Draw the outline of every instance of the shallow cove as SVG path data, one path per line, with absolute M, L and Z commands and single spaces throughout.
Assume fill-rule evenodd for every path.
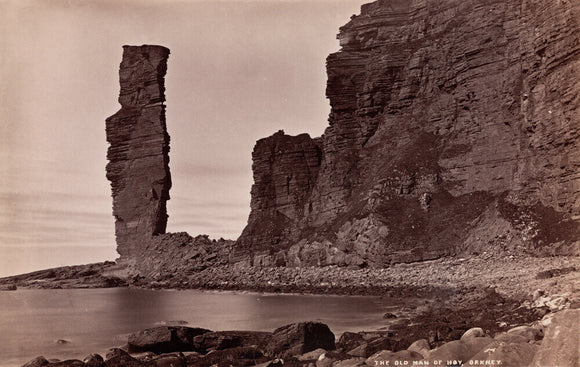
M 273 294 L 238 292 L 216 292 L 192 290 L 151 290 L 131 288 L 98 289 L 20 290 L 0 293 L 0 366 L 19 366 L 39 355 L 62 360 L 71 358 L 82 359 L 90 353 L 98 353 L 104 356 L 108 349 L 125 344 L 129 333 L 151 327 L 183 321 L 192 327 L 201 327 L 213 330 L 241 330 L 270 331 L 289 323 L 304 321 L 319 321 L 327 324 L 337 337 L 345 331 L 377 330 L 386 325 L 383 316 L 385 312 L 395 312 L 411 300 L 397 300 L 380 297 Z

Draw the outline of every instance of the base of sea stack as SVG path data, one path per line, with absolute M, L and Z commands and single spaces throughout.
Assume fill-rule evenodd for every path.
M 335 343 L 335 336 L 325 324 L 314 322 L 307 322 L 285 325 L 271 332 L 225 331 L 216 332 L 204 329 L 179 326 L 162 326 L 137 332 L 129 335 L 126 346 L 109 350 L 104 358 L 97 354 L 91 354 L 82 360 L 50 361 L 40 355 L 22 367 L 53 366 L 90 366 L 94 367 L 139 366 L 296 366 L 312 367 L 333 366 L 337 367 L 358 366 L 501 366 L 574 367 L 579 365 L 579 331 L 577 327 L 580 316 L 580 309 L 568 309 L 546 315 L 540 322 L 509 328 L 506 332 L 490 333 L 476 324 L 459 335 L 455 341 L 437 342 L 437 330 L 430 330 L 428 338 L 416 340 L 411 343 L 390 330 L 372 332 L 344 333 Z

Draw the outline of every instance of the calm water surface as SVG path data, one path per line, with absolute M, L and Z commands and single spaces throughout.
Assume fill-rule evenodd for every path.
M 188 326 L 206 328 L 212 330 L 244 330 L 271 331 L 288 323 L 314 320 L 326 323 L 337 337 L 345 331 L 375 330 L 384 326 L 383 314 L 387 311 L 397 309 L 396 305 L 387 299 L 376 297 L 292 295 L 224 292 L 153 290 L 113 288 L 109 289 L 39 290 L 23 290 L 0 292 L 0 366 L 19 366 L 37 356 L 62 359 L 73 358 L 82 359 L 90 353 L 99 353 L 103 356 L 109 348 L 120 346 L 126 342 L 128 333 L 178 320 L 186 321 Z M 60 344 L 57 340 L 65 340 L 70 343 Z

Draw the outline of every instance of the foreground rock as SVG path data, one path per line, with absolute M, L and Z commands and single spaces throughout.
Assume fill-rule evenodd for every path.
M 133 358 L 130 354 L 123 350 L 118 348 L 113 348 L 107 352 L 105 359 L 105 367 L 123 367 L 121 366 L 135 367 L 147 366 L 151 364 L 144 362 L 140 361 L 135 358 Z
M 210 330 L 199 328 L 168 326 L 147 329 L 133 334 L 128 337 L 128 351 L 134 353 L 139 352 L 150 351 L 158 354 L 179 351 L 194 351 L 197 349 L 194 340 L 196 337 L 210 332 Z
M 507 367 L 516 367 L 527 366 L 531 363 L 533 358 L 539 347 L 537 345 L 526 343 L 511 343 L 496 341 L 489 344 L 475 355 L 470 358 L 466 365 L 485 364 L 487 360 L 489 364 L 492 360 L 496 364 L 501 363 L 502 366 Z
M 98 367 L 103 366 L 104 362 L 104 360 L 102 356 L 98 354 L 91 354 L 83 359 L 84 364 L 85 362 L 86 367 Z
M 196 351 L 204 353 L 214 350 L 221 350 L 239 347 L 250 347 L 263 348 L 272 337 L 272 333 L 268 332 L 242 331 L 220 331 L 216 332 L 208 332 L 198 336 L 193 339 L 193 343 Z
M 411 351 L 416 352 L 422 355 L 425 359 L 428 358 L 431 348 L 427 340 L 423 339 L 421 339 L 412 343 L 407 349 L 407 350 Z
M 348 355 L 355 357 L 367 358 L 381 350 L 400 350 L 406 348 L 407 344 L 405 340 L 401 338 L 396 338 L 392 332 L 382 332 L 363 332 L 355 333 L 347 332 L 343 333 L 338 342 L 337 347 L 342 349 L 347 352 Z
M 187 366 L 194 366 L 198 367 L 205 366 L 254 366 L 258 364 L 267 362 L 270 358 L 265 357 L 260 349 L 253 347 L 236 347 L 233 348 L 215 351 L 202 356 L 196 355 L 191 355 L 186 357 Z
M 411 365 L 413 361 L 421 361 L 424 359 L 422 355 L 416 352 L 405 350 L 394 352 L 386 350 L 377 353 L 368 358 L 365 362 L 368 366 L 386 365 L 391 366 L 405 362 L 410 365 Z
M 48 360 L 43 356 L 39 356 L 28 362 L 23 365 L 22 367 L 38 367 L 45 366 L 49 364 Z
M 575 309 L 571 310 L 566 310 L 555 314 L 546 330 L 543 342 L 534 357 L 532 364 L 533 367 L 550 366 L 571 367 L 580 365 L 580 309 Z
M 430 343 L 424 339 L 408 343 L 387 332 L 345 332 L 335 346 L 334 335 L 327 325 L 315 322 L 308 322 L 286 325 L 271 332 L 226 331 L 212 332 L 199 328 L 165 327 L 143 330 L 129 336 L 129 349 L 133 354 L 118 348 L 111 349 L 104 358 L 98 355 L 90 355 L 83 360 L 49 361 L 42 356 L 32 360 L 23 367 L 57 366 L 68 367 L 114 367 L 129 366 L 142 367 L 165 366 L 181 367 L 238 366 L 259 366 L 344 367 L 412 365 L 474 365 L 500 365 L 508 367 L 539 366 L 577 367 L 579 360 L 577 324 L 580 317 L 580 309 L 561 311 L 544 318 L 546 325 L 543 339 L 541 323 L 516 327 L 494 336 L 481 336 L 480 327 L 472 327 L 457 339 L 440 344 Z M 200 352 L 180 352 L 194 347 Z M 376 352 L 370 353 L 371 344 L 376 348 Z M 506 335 L 516 337 L 512 340 L 506 339 Z M 134 354 L 136 344 L 140 353 Z
M 283 358 L 300 355 L 314 350 L 320 348 L 327 350 L 331 350 L 335 349 L 335 337 L 326 324 L 314 322 L 303 322 L 305 323 L 291 324 L 279 328 L 274 331 L 265 349 L 266 355 Z
M 429 352 L 427 360 L 452 360 L 467 361 L 493 342 L 493 339 L 489 337 L 472 337 L 466 339 L 451 341 Z

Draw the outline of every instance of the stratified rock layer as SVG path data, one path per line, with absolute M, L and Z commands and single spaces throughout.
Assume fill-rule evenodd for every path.
M 298 226 L 311 209 L 308 205 L 314 186 L 317 181 L 322 155 L 320 139 L 311 139 L 307 133 L 295 137 L 286 135 L 282 130 L 272 136 L 258 141 L 252 154 L 254 183 L 251 192 L 251 208 L 253 213 L 260 213 L 260 216 L 250 216 L 248 224 L 241 236 L 241 241 L 253 244 L 276 244 L 298 234 Z M 252 248 L 252 250 L 262 250 L 262 248 Z
M 165 233 L 167 221 L 166 202 L 169 198 L 171 183 L 169 167 L 169 136 L 166 129 L 165 110 L 164 77 L 166 72 L 169 50 L 161 46 L 144 45 L 142 46 L 124 46 L 123 58 L 120 67 L 120 90 L 119 101 L 121 108 L 118 112 L 106 120 L 106 128 L 107 140 L 110 144 L 107 156 L 109 162 L 106 168 L 108 178 L 111 182 L 113 201 L 113 214 L 116 220 L 115 227 L 117 250 L 121 257 L 121 261 L 135 262 L 142 250 L 151 240 L 154 235 Z
M 473 0 L 381 0 L 362 6 L 361 13 L 340 29 L 338 37 L 342 50 L 327 57 L 327 94 L 331 107 L 329 125 L 322 138 L 291 137 L 278 133 L 257 143 L 253 154 L 255 183 L 252 189 L 252 208 L 247 227 L 237 243 L 238 259 L 245 255 L 249 263 L 268 265 L 362 265 L 381 266 L 394 262 L 419 261 L 462 252 L 480 253 L 486 251 L 546 253 L 580 253 L 580 150 L 577 145 L 580 131 L 580 3 L 576 1 L 512 0 L 479 1 Z

